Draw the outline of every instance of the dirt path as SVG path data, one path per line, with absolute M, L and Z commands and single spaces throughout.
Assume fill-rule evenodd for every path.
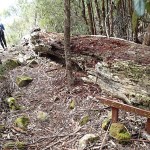
M 86 75 L 79 72 L 73 72 L 76 79 L 76 83 L 69 92 L 66 86 L 65 68 L 64 68 L 59 64 L 57 64 L 48 59 L 44 58 L 37 58 L 38 66 L 34 68 L 27 66 L 21 66 L 9 72 L 9 74 L 12 81 L 14 83 L 17 76 L 25 74 L 33 78 L 33 82 L 32 82 L 26 87 L 19 88 L 15 85 L 16 88 L 12 94 L 12 96 L 16 98 L 19 104 L 23 109 L 19 111 L 7 112 L 4 110 L 0 111 L 0 124 L 5 124 L 6 130 L 2 133 L 2 137 L 0 140 L 0 147 L 2 147 L 6 142 L 11 141 L 22 141 L 26 142 L 29 150 L 78 150 L 78 145 L 79 139 L 85 135 L 91 133 L 99 135 L 99 140 L 94 143 L 87 144 L 86 150 L 99 150 L 106 132 L 101 128 L 101 124 L 104 118 L 110 113 L 110 109 L 100 103 L 95 97 L 97 95 L 104 96 L 108 96 L 95 84 L 87 83 L 82 81 L 80 77 Z M 132 139 L 140 139 L 140 136 L 143 131 L 146 118 L 140 117 L 130 113 L 120 112 L 120 116 L 119 121 L 125 124 L 128 129 L 132 135 Z M 139 150 L 141 149 L 146 150 L 150 150 L 150 143 L 134 141 L 125 145 L 120 144 L 115 140 L 108 135 L 105 143 L 103 147 L 104 150 Z M 23 115 L 27 115 L 30 119 L 30 123 L 28 129 L 25 133 L 18 130 L 14 127 L 14 121 L 17 117 Z M 42 122 L 37 119 L 37 115 L 38 111 L 42 111 L 48 113 L 48 121 Z M 89 115 L 89 120 L 87 124 L 80 126 L 79 123 L 82 117 Z M 75 108 L 71 110 L 69 107 L 71 100 L 75 101 Z

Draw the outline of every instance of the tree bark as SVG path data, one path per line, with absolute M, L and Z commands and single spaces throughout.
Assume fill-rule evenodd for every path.
M 96 34 L 95 33 L 95 31 L 93 21 L 92 10 L 90 1 L 87 1 L 87 6 L 89 18 L 89 22 L 91 34 L 92 35 Z
M 73 77 L 71 64 L 71 60 L 70 45 L 70 0 L 65 0 L 64 3 L 65 18 L 64 27 L 64 44 L 65 54 L 66 68 L 66 72 L 68 84 L 69 88 L 73 83 Z
M 105 15 L 106 17 L 105 12 L 105 2 L 106 1 L 102 0 L 102 14 L 103 26 L 103 34 L 105 34 L 106 33 L 105 28 Z
M 95 0 L 95 3 L 97 15 L 99 24 L 99 28 L 100 32 L 99 30 L 100 34 L 102 34 L 102 30 L 101 21 L 100 9 L 98 3 L 98 2 L 99 1 Z

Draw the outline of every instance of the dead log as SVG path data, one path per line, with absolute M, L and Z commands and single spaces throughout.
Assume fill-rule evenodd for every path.
M 150 109 L 150 58 L 150 47 L 123 40 L 115 38 L 109 38 L 102 36 L 76 36 L 71 38 L 71 43 L 72 63 L 77 65 L 81 69 L 87 73 L 87 78 L 83 78 L 84 80 L 92 82 L 96 82 L 102 89 L 113 96 L 123 100 L 125 103 L 134 105 L 139 107 L 143 107 L 147 109 Z M 30 43 L 33 49 L 37 53 L 41 53 L 49 56 L 49 55 L 57 57 L 59 59 L 64 59 L 64 53 L 63 34 L 57 33 L 45 33 L 41 31 L 36 31 L 31 34 L 31 38 Z

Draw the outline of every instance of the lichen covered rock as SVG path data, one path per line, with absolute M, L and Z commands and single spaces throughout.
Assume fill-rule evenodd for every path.
M 75 107 L 75 101 L 73 99 L 70 103 L 69 107 L 70 109 L 74 109 Z
M 13 69 L 19 66 L 21 64 L 15 59 L 7 59 L 4 63 L 5 68 L 9 69 L 7 70 Z
M 21 128 L 22 130 L 26 130 L 29 124 L 29 118 L 25 116 L 20 116 L 22 117 L 18 117 L 15 121 L 15 126 Z
M 89 142 L 92 143 L 98 140 L 99 138 L 97 135 L 93 134 L 87 134 L 83 136 L 79 141 L 79 145 L 78 150 L 84 150 Z
M 10 97 L 5 101 L 8 103 L 10 109 L 13 110 L 20 110 L 20 107 L 17 103 L 15 99 L 16 98 Z
M 38 66 L 38 62 L 35 60 L 30 60 L 29 63 L 29 67 L 33 68 L 37 66 Z
M 32 82 L 33 79 L 31 77 L 25 76 L 20 76 L 16 78 L 16 82 L 19 87 L 27 86 L 30 82 Z
M 122 141 L 129 141 L 131 137 L 131 135 L 127 130 L 127 129 L 123 124 L 119 123 L 112 123 L 110 127 L 110 135 L 117 140 L 121 142 Z
M 38 111 L 37 115 L 37 119 L 41 121 L 45 121 L 48 120 L 48 114 L 46 112 Z

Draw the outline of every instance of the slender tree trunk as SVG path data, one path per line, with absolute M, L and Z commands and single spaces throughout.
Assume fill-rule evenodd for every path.
M 73 77 L 71 63 L 71 59 L 70 44 L 70 0 L 64 0 L 64 9 L 65 7 L 64 11 L 65 13 L 64 17 L 65 15 L 64 28 L 64 46 L 65 52 L 66 68 L 66 72 L 68 84 L 68 85 L 70 88 L 73 83 Z
M 132 2 L 133 4 L 132 0 L 129 0 L 128 2 L 128 6 L 130 18 L 130 26 L 131 28 L 129 28 L 127 29 L 130 30 L 132 27 L 132 16 L 133 13 Z M 129 36 L 131 36 L 127 38 L 130 40 L 133 40 L 133 30 L 127 32 L 129 32 Z M 131 32 L 131 33 L 130 34 L 130 32 Z
M 100 9 L 98 3 L 98 2 L 99 1 L 95 0 L 95 3 L 97 15 L 98 19 L 99 25 L 100 34 L 102 34 L 102 29 L 101 22 Z
M 94 31 L 94 35 L 96 35 L 96 26 L 95 22 L 94 13 L 92 2 L 91 0 L 90 0 L 90 4 L 92 13 L 92 20 Z
M 109 18 L 110 14 L 108 13 L 110 13 L 109 8 L 109 0 L 106 1 L 106 6 L 107 10 L 106 8 L 107 13 L 106 17 L 108 18 L 105 18 L 106 22 L 108 35 L 110 35 L 110 25 Z
M 92 10 L 90 2 L 91 1 L 87 1 L 87 6 L 89 18 L 89 22 L 91 34 L 94 35 L 94 28 L 93 23 Z
M 113 22 L 113 11 L 114 5 L 113 7 L 113 2 L 114 1 L 110 0 L 110 36 L 113 36 L 114 25 Z
M 88 20 L 87 20 L 85 8 L 85 4 L 84 0 L 82 0 L 82 16 L 84 20 L 86 25 L 87 25 L 87 29 L 90 34 L 89 27 Z
M 105 12 L 105 0 L 102 0 L 102 14 L 103 26 L 103 34 L 107 33 L 105 31 L 105 15 L 106 17 Z

